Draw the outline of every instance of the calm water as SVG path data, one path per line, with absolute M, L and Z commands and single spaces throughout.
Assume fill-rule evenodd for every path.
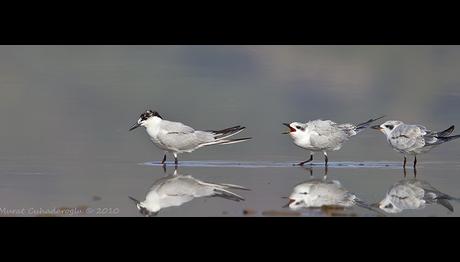
M 460 48 L 455 46 L 0 46 L 0 118 L 3 123 L 0 133 L 0 216 L 43 216 L 71 214 L 77 216 L 141 216 L 130 196 L 143 201 L 153 183 L 174 171 L 173 166 L 168 165 L 166 172 L 157 164 L 163 154 L 150 143 L 144 130 L 127 131 L 147 107 L 158 111 L 167 119 L 184 122 L 198 129 L 220 129 L 239 124 L 247 126 L 247 130 L 237 136 L 251 136 L 254 140 L 234 145 L 208 147 L 180 157 L 178 172 L 206 182 L 237 184 L 252 190 L 230 190 L 246 199 L 239 202 L 217 197 L 194 199 L 181 205 L 162 209 L 156 216 L 378 216 L 374 211 L 359 207 L 344 209 L 303 209 L 295 211 L 283 207 L 295 186 L 313 179 L 308 169 L 289 165 L 308 158 L 308 152 L 297 148 L 287 136 L 280 134 L 286 129 L 280 123 L 321 118 L 341 122 L 360 122 L 384 114 L 390 119 L 422 124 L 436 130 L 442 130 L 453 124 L 460 125 Z M 389 189 L 400 180 L 413 178 L 412 169 L 407 169 L 406 179 L 401 167 L 402 157 L 388 146 L 383 135 L 373 130 L 366 130 L 346 143 L 341 150 L 329 153 L 330 165 L 326 179 L 339 181 L 344 188 L 370 204 L 381 201 Z M 418 158 L 417 178 L 450 195 L 460 198 L 460 139 L 441 146 Z M 419 210 L 408 210 L 388 216 L 460 216 L 459 202 L 452 201 L 453 212 L 436 203 Z M 322 156 L 317 154 L 311 174 L 316 178 L 323 178 Z

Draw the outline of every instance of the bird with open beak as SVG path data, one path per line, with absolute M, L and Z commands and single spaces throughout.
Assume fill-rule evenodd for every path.
M 347 123 L 343 124 L 338 124 L 330 120 L 321 120 L 321 119 L 310 121 L 306 123 L 295 122 L 282 124 L 290 129 L 282 134 L 288 134 L 292 138 L 295 145 L 302 148 L 310 151 L 310 157 L 308 160 L 295 164 L 302 166 L 306 163 L 313 161 L 314 152 L 323 152 L 325 159 L 325 164 L 327 167 L 328 161 L 328 157 L 327 152 L 340 150 L 344 142 L 348 140 L 351 137 L 359 133 L 371 125 L 371 123 L 382 118 L 384 117 L 382 116 L 356 125 Z

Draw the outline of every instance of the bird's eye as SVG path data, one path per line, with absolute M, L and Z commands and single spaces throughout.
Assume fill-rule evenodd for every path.
M 392 125 L 385 125 L 385 127 L 391 130 L 395 127 Z
M 385 206 L 383 207 L 389 209 L 393 207 L 394 206 L 390 203 Z
M 301 129 L 301 126 L 296 126 L 297 129 Z
M 300 194 L 308 195 L 307 194 L 309 193 L 307 192 L 302 192 Z

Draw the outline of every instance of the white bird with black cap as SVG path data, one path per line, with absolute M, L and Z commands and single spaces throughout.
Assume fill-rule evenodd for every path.
M 172 153 L 174 156 L 176 166 L 178 163 L 178 154 L 183 153 L 190 153 L 201 147 L 213 145 L 227 145 L 242 142 L 252 138 L 227 139 L 237 134 L 244 130 L 246 128 L 239 125 L 221 130 L 213 131 L 202 131 L 196 130 L 191 127 L 179 122 L 168 121 L 163 119 L 157 111 L 147 110 L 141 114 L 136 124 L 131 127 L 129 131 L 133 130 L 141 126 L 145 127 L 147 132 L 155 146 L 165 151 L 163 159 L 161 163 L 165 164 L 167 152 Z

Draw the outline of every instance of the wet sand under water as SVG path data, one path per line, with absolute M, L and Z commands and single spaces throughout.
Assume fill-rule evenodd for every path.
M 1 216 L 141 216 L 135 205 L 127 196 L 131 196 L 143 202 L 153 183 L 169 174 L 174 174 L 174 163 L 167 162 L 166 174 L 160 162 L 125 163 L 114 160 L 102 162 L 95 161 L 82 165 L 65 162 L 52 165 L 38 161 L 25 165 L 18 166 L 9 161 L 2 160 L 3 164 L 0 170 L 0 198 L 2 202 Z M 325 170 L 321 161 L 303 167 L 293 166 L 293 162 L 247 161 L 216 161 L 180 161 L 177 169 L 179 174 L 189 175 L 199 180 L 214 183 L 228 183 L 247 187 L 251 191 L 229 190 L 243 197 L 244 201 L 239 202 L 217 197 L 196 198 L 179 206 L 166 207 L 155 216 L 161 217 L 194 216 L 202 217 L 215 216 L 236 216 L 240 217 L 269 216 L 283 217 L 354 216 L 376 217 L 380 215 L 367 209 L 359 207 L 345 208 L 329 207 L 294 210 L 283 207 L 295 186 L 315 178 L 323 178 Z M 326 179 L 339 181 L 344 188 L 370 204 L 381 201 L 390 187 L 399 181 L 413 178 L 413 168 L 406 169 L 406 178 L 399 162 L 380 161 L 382 162 L 329 162 Z M 417 179 L 425 181 L 442 192 L 454 196 L 460 196 L 459 180 L 456 162 L 422 162 L 417 169 Z M 390 216 L 460 216 L 460 207 L 458 202 L 452 200 L 453 212 L 438 204 L 432 204 L 418 210 L 408 210 L 395 214 L 386 214 Z

